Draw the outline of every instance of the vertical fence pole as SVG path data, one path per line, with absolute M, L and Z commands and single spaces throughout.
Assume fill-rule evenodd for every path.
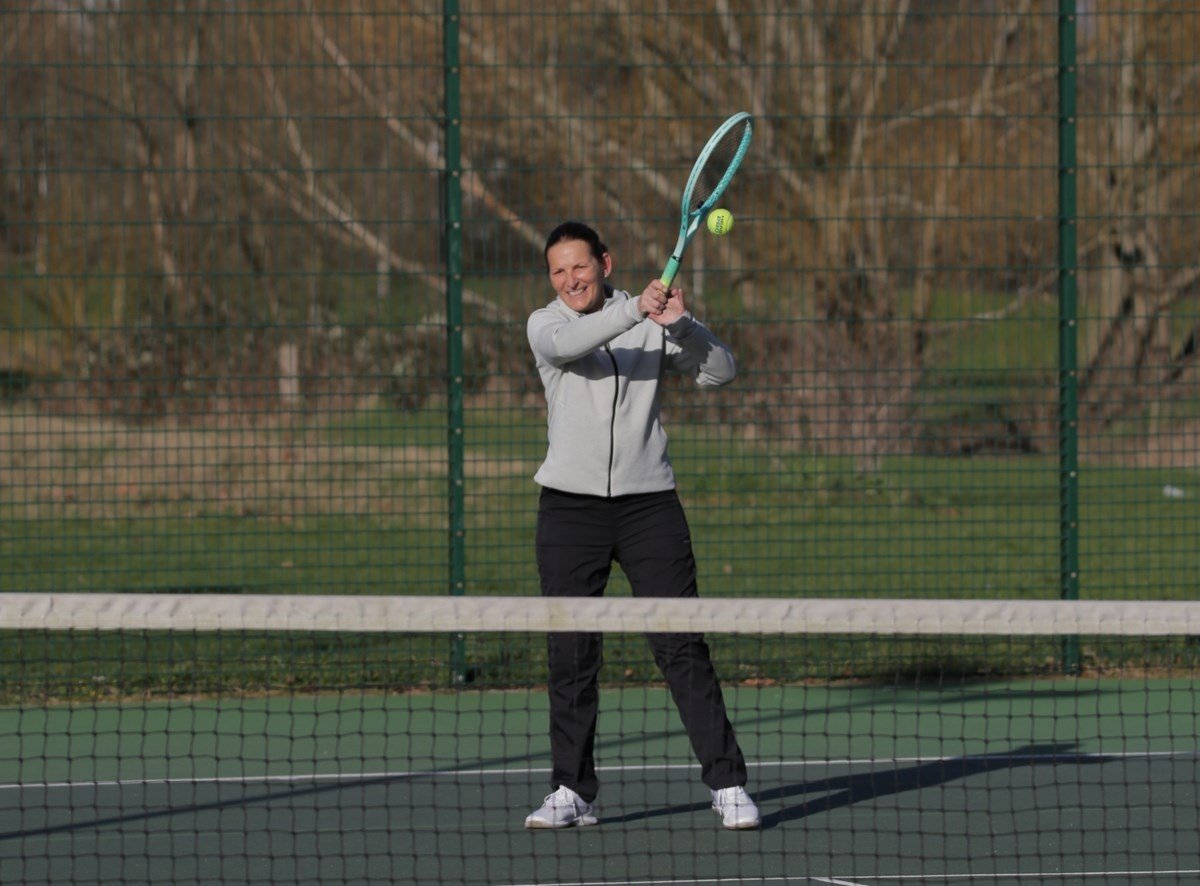
M 1079 599 L 1079 521 L 1077 319 L 1078 280 L 1077 270 L 1076 45 L 1076 0 L 1059 0 L 1058 33 L 1058 311 L 1058 381 L 1060 598 L 1068 600 Z M 1070 636 L 1062 640 L 1062 666 L 1069 673 L 1077 673 L 1080 666 L 1079 637 Z
M 460 70 L 458 0 L 443 0 L 444 135 L 445 165 L 443 172 L 443 213 L 445 254 L 447 386 L 448 470 L 448 582 L 450 595 L 465 594 L 465 473 L 464 408 L 462 220 Z M 464 634 L 453 634 L 451 656 L 452 678 L 458 684 L 466 681 L 465 638 Z

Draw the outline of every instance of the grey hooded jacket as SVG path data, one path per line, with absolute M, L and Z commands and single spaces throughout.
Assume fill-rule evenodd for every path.
M 526 332 L 545 390 L 548 412 L 548 454 L 534 478 L 540 485 L 567 492 L 609 497 L 674 489 L 675 479 L 667 454 L 667 436 L 660 422 L 660 382 L 667 370 L 683 374 L 706 386 L 719 386 L 734 380 L 737 365 L 731 352 L 710 330 L 688 313 L 665 328 L 642 316 L 635 297 L 624 291 L 612 291 L 598 312 L 580 315 L 558 299 L 530 314 Z

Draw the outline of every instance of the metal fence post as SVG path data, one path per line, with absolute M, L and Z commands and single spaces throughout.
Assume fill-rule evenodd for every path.
M 1059 358 L 1058 375 L 1060 594 L 1062 599 L 1074 600 L 1079 598 L 1079 519 L 1077 323 L 1077 251 L 1076 86 L 1076 0 L 1060 0 L 1058 26 L 1058 339 Z M 1079 637 L 1063 638 L 1063 667 L 1069 673 L 1079 672 L 1080 660 Z
M 444 122 L 445 156 L 443 195 L 446 289 L 446 344 L 448 457 L 448 582 L 450 595 L 465 595 L 465 481 L 463 325 L 461 118 L 460 95 L 459 17 L 458 0 L 444 0 L 443 10 Z M 465 637 L 462 633 L 452 637 L 451 661 L 453 682 L 461 683 L 466 681 Z

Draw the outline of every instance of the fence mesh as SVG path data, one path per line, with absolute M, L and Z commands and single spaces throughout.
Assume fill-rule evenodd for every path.
M 0 880 L 556 881 L 592 877 L 687 877 L 911 878 L 1184 880 L 1196 876 L 1194 583 L 1200 498 L 1200 398 L 1196 393 L 1200 288 L 1200 9 L 1158 0 L 732 0 L 522 3 L 467 0 L 0 0 L 0 720 L 17 739 L 0 745 Z M 765 612 L 768 639 L 722 638 L 713 647 L 750 750 L 761 835 L 719 835 L 677 736 L 665 692 L 639 645 L 613 638 L 605 680 L 617 685 L 606 793 L 597 835 L 550 853 L 521 826 L 544 787 L 544 624 L 519 621 L 537 600 L 534 474 L 546 452 L 546 400 L 526 338 L 526 317 L 553 298 L 542 254 L 547 232 L 566 218 L 592 223 L 613 255 L 612 284 L 636 294 L 664 268 L 677 232 L 679 196 L 697 151 L 718 123 L 739 110 L 754 115 L 755 141 L 724 202 L 736 224 L 724 238 L 699 232 L 679 273 L 694 312 L 737 354 L 738 379 L 715 391 L 671 381 L 663 412 L 714 633 Z M 483 621 L 394 625 L 460 595 Z M 838 615 L 788 638 L 790 605 Z M 1076 616 L 1123 604 L 1124 637 Z M 886 615 L 917 602 L 928 621 L 878 624 L 863 603 Z M 922 627 L 967 613 L 938 638 Z M 224 612 L 254 625 L 212 627 Z
M 87 3 L 11 0 L 0 4 L 0 260 L 6 293 L 0 301 L 0 588 L 11 591 L 163 591 L 536 594 L 531 548 L 536 468 L 545 450 L 545 403 L 523 332 L 527 313 L 552 299 L 540 255 L 547 230 L 565 217 L 591 221 L 611 246 L 615 285 L 636 292 L 662 268 L 674 239 L 678 194 L 695 153 L 715 124 L 737 109 L 755 114 L 755 144 L 727 199 L 737 227 L 721 240 L 701 232 L 681 274 L 697 315 L 731 344 L 740 362 L 737 382 L 714 393 L 676 385 L 665 402 L 671 451 L 697 543 L 703 591 L 728 595 L 1164 598 L 1191 594 L 1195 569 L 1196 472 L 1197 12 L 1185 4 L 1100 2 L 622 3 Z

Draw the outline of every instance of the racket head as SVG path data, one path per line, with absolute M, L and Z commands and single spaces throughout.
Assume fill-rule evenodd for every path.
M 712 135 L 700 153 L 692 169 L 684 189 L 681 202 L 681 215 L 686 226 L 696 227 L 718 203 L 741 164 L 748 150 L 753 134 L 752 115 L 740 111 L 726 120 Z
M 715 208 L 738 169 L 750 145 L 753 133 L 752 116 L 746 112 L 740 112 L 730 117 L 716 129 L 697 157 L 683 191 L 681 202 L 681 220 L 679 234 L 675 248 L 661 277 L 662 282 L 669 286 L 674 278 L 688 244 L 709 212 Z

